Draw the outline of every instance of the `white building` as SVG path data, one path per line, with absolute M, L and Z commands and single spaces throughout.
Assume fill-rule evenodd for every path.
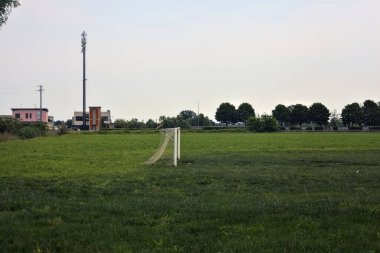
M 72 118 L 72 125 L 75 127 L 79 127 L 83 125 L 83 112 L 81 111 L 74 111 L 74 115 Z M 101 113 L 101 118 L 102 122 L 107 126 L 108 129 L 112 124 L 110 109 L 106 111 L 104 112 L 103 110 Z M 90 125 L 89 124 L 89 111 L 86 111 L 86 126 Z

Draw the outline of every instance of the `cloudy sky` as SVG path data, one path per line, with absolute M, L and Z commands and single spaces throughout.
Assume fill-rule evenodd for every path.
M 331 110 L 336 109 L 340 111 L 347 103 L 362 102 L 366 99 L 380 100 L 380 0 L 374 0 L 108 0 L 21 0 L 22 5 L 13 11 L 6 25 L 0 29 L 0 114 L 11 114 L 10 107 L 39 107 L 39 95 L 36 85 L 44 85 L 43 104 L 56 119 L 70 119 L 74 110 L 82 109 L 82 60 L 80 36 L 84 29 L 88 34 L 87 57 L 87 105 L 100 105 L 105 110 L 110 109 L 114 119 L 121 118 L 156 119 L 161 115 L 174 116 L 184 109 L 196 110 L 198 100 L 201 112 L 213 119 L 217 107 L 223 102 L 233 103 L 236 107 L 243 102 L 251 103 L 258 113 L 269 113 L 279 102 L 286 105 L 301 103 L 309 106 L 314 102 L 322 102 Z

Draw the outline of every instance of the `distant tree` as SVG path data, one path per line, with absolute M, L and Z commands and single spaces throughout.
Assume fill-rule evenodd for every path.
M 323 125 L 327 125 L 329 120 L 330 114 L 329 110 L 321 103 L 315 103 L 311 105 L 309 109 L 309 121 L 319 125 L 319 126 Z
M 226 103 L 222 103 L 218 108 L 215 115 L 215 119 L 227 125 L 229 123 L 236 123 L 238 118 L 238 115 L 235 106 L 227 102 Z
M 342 118 L 343 124 L 351 126 L 355 124 L 357 124 L 359 125 L 363 123 L 364 116 L 363 111 L 359 104 L 357 103 L 351 103 L 353 104 L 349 104 L 344 107 L 341 114 Z
M 59 120 L 55 120 L 57 121 L 54 121 L 54 126 L 60 126 L 64 124 L 64 121 Z
M 330 126 L 335 127 L 336 127 L 340 126 L 342 122 L 339 114 L 335 108 L 331 113 L 330 118 Z
M 126 122 L 126 128 L 137 129 L 145 128 L 145 126 L 144 122 L 139 121 L 137 118 L 132 118 L 131 120 L 127 121 Z
M 184 119 L 181 115 L 179 115 L 175 118 L 174 119 L 175 123 L 175 127 L 180 127 L 184 129 L 186 128 L 190 128 L 190 125 L 188 121 Z
M 4 24 L 5 24 L 8 18 L 8 17 L 12 10 L 12 8 L 15 8 L 19 6 L 20 4 L 18 0 L 1 0 L 0 3 L 0 27 Z
M 72 119 L 68 119 L 66 122 L 66 126 L 69 128 L 71 128 L 73 125 Z
M 363 108 L 362 106 L 364 116 L 363 123 L 368 126 L 380 125 L 380 106 L 377 104 L 372 100 L 365 100 L 363 104 Z
M 290 116 L 291 113 L 289 108 L 282 104 L 280 104 L 276 106 L 274 110 L 272 110 L 272 114 L 274 118 L 275 117 L 279 123 L 283 126 L 289 122 Z
M 250 117 L 255 117 L 255 112 L 251 104 L 247 103 L 244 103 L 240 104 L 237 110 L 238 116 L 238 121 L 243 122 L 244 122 Z
M 256 132 L 272 132 L 277 131 L 278 128 L 277 121 L 274 117 L 267 115 L 262 115 L 259 117 L 250 117 L 247 121 L 247 125 L 248 130 Z
M 308 123 L 308 114 L 309 110 L 307 106 L 301 104 L 297 104 L 289 107 L 288 107 L 291 113 L 290 114 L 290 123 L 295 124 L 301 125 L 305 123 Z
M 210 126 L 212 123 L 212 121 L 206 116 L 202 113 L 200 113 L 199 116 L 196 116 L 193 118 L 188 119 L 187 121 L 190 126 L 198 126 L 198 117 L 199 119 L 199 126 Z
M 151 128 L 152 129 L 157 127 L 157 123 L 153 120 L 151 119 L 147 119 L 149 120 L 145 123 L 146 127 L 147 128 Z
M 169 128 L 178 127 L 185 128 L 189 128 L 189 125 L 187 121 L 183 119 L 181 115 L 176 116 L 178 117 L 172 117 L 160 116 L 159 121 L 160 119 L 160 124 L 164 125 L 161 127 L 163 128 Z
M 180 114 L 183 118 L 185 120 L 192 119 L 196 117 L 196 113 L 194 111 L 188 110 L 184 110 L 180 112 Z
M 114 127 L 117 128 L 126 128 L 127 126 L 127 122 L 125 120 L 121 119 L 116 119 L 114 122 Z
M 214 126 L 217 124 L 207 116 L 206 117 L 205 115 L 204 122 L 203 126 Z

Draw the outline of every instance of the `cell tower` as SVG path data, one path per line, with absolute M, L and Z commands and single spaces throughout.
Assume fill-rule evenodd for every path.
M 83 62 L 83 130 L 86 129 L 86 53 L 87 35 L 85 31 L 83 31 L 81 35 L 82 37 L 81 42 L 82 46 Z

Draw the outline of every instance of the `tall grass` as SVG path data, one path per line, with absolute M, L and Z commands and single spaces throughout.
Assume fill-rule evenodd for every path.
M 142 164 L 155 150 L 160 138 L 158 134 L 131 134 L 91 135 L 78 134 L 21 140 L 0 143 L 0 252 L 236 252 L 380 252 L 380 184 L 380 134 L 372 133 L 285 133 L 263 134 L 241 133 L 182 133 L 182 160 L 177 168 L 160 166 L 146 166 Z

